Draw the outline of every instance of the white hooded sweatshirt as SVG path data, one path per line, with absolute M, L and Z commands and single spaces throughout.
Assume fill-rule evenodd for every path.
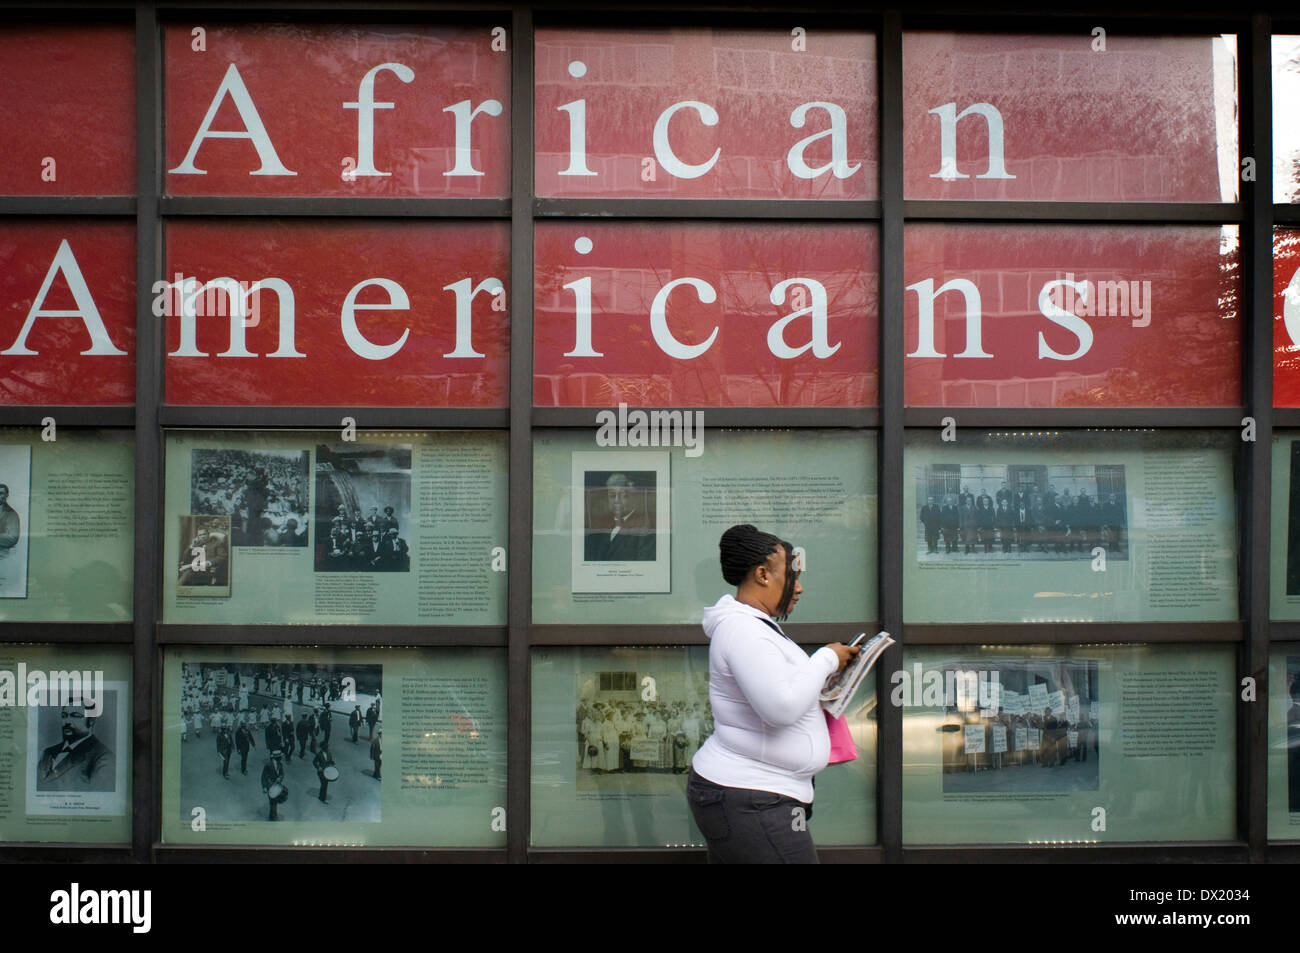
M 838 657 L 825 646 L 810 656 L 766 622 L 766 614 L 725 594 L 714 606 L 704 609 L 703 628 L 711 642 L 709 692 L 716 729 L 693 757 L 692 766 L 698 775 L 721 786 L 774 792 L 810 804 L 813 799 L 812 777 L 827 765 L 830 752 L 829 734 L 818 697 L 827 677 L 838 668 Z

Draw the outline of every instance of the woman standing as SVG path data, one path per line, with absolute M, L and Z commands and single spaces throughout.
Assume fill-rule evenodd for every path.
M 746 524 L 731 527 L 719 542 L 722 577 L 737 588 L 735 596 L 725 595 L 704 613 L 704 629 L 711 642 L 709 692 L 716 728 L 693 758 L 686 796 L 696 822 L 708 843 L 710 863 L 817 863 L 815 848 L 804 822 L 813 800 L 812 777 L 827 765 L 831 744 L 818 696 L 826 678 L 859 652 L 840 643 L 824 646 L 810 657 L 771 620 L 788 616 L 802 592 L 790 544 Z

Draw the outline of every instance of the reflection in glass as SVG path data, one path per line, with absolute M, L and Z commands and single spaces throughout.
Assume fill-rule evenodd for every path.
M 1300 200 L 1300 122 L 1297 118 L 1297 112 L 1300 108 L 1300 36 L 1287 35 L 1272 37 L 1272 127 L 1273 149 L 1273 202 L 1288 203 Z
M 894 674 L 891 701 L 903 708 L 903 840 L 908 844 L 1007 843 L 1098 843 L 1143 840 L 1223 840 L 1235 835 L 1235 737 L 1233 655 L 1231 646 L 1084 646 L 989 646 L 918 648 L 905 651 L 903 669 Z
M 1237 199 L 1238 166 L 1236 64 L 1236 36 L 1170 37 L 1010 35 L 913 31 L 903 34 L 905 197 L 911 199 L 1131 202 L 1231 202 Z

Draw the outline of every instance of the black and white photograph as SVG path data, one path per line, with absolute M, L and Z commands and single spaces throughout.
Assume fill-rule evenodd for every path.
M 1292 813 L 1300 813 L 1300 656 L 1286 656 L 1288 705 L 1286 715 L 1287 747 L 1288 804 L 1288 811 Z
M 130 697 L 122 683 L 106 681 L 94 698 L 84 696 L 62 699 L 68 703 L 36 706 L 28 710 L 28 765 L 26 814 L 31 815 L 88 814 L 120 816 L 125 813 L 129 754 L 126 735 L 129 718 L 125 709 Z
M 181 555 L 177 573 L 177 596 L 226 597 L 231 596 L 231 547 L 232 517 L 224 515 L 190 515 L 178 516 L 179 551 Z
M 573 556 L 573 592 L 669 592 L 669 454 L 665 452 L 579 452 L 573 454 L 572 494 L 574 501 Z
M 251 450 L 221 448 L 191 450 L 191 513 L 198 515 L 226 515 L 231 519 L 230 545 L 244 547 L 305 547 L 308 543 L 308 452 L 296 450 Z
M 382 665 L 336 665 L 182 662 L 180 772 L 181 813 L 187 821 L 196 806 L 204 809 L 207 821 L 237 821 L 380 822 L 382 799 Z
M 27 598 L 27 578 L 28 540 L 30 532 L 30 479 L 31 447 L 22 445 L 0 446 L 0 598 Z
M 999 660 L 991 671 L 986 663 L 952 663 L 944 666 L 944 712 L 938 729 L 942 734 L 943 790 L 945 794 L 1093 791 L 1099 788 L 1100 742 L 1099 719 L 1099 662 L 1092 660 L 1045 659 Z
M 317 572 L 410 572 L 411 563 L 411 485 L 412 445 L 408 444 L 377 445 L 344 443 L 316 446 L 315 549 L 314 567 Z
M 684 672 L 680 668 L 669 671 L 622 670 L 581 673 L 577 676 L 575 710 L 577 791 L 631 791 L 649 794 L 680 793 L 682 780 L 672 776 L 686 774 L 696 751 L 713 730 L 713 714 L 709 703 L 707 670 Z
M 1104 548 L 1108 559 L 1129 559 L 1128 516 L 1124 465 L 928 464 L 918 468 L 914 530 L 918 563 L 973 564 L 990 561 L 1012 562 L 1090 560 L 1096 547 Z

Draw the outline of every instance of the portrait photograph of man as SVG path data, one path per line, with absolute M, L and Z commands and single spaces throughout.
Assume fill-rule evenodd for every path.
M 573 592 L 670 592 L 670 454 L 663 451 L 582 452 L 572 454 L 571 498 L 573 506 L 572 548 Z
M 51 700 L 60 703 L 36 706 L 29 708 L 27 810 L 28 815 L 94 812 L 98 814 L 121 815 L 126 809 L 126 768 L 129 763 L 125 732 L 126 720 L 121 707 L 128 695 L 121 683 L 106 683 L 103 691 L 96 696 L 77 695 Z
M 28 538 L 30 530 L 30 464 L 31 448 L 27 446 L 0 446 L 0 598 L 27 598 L 27 570 Z

